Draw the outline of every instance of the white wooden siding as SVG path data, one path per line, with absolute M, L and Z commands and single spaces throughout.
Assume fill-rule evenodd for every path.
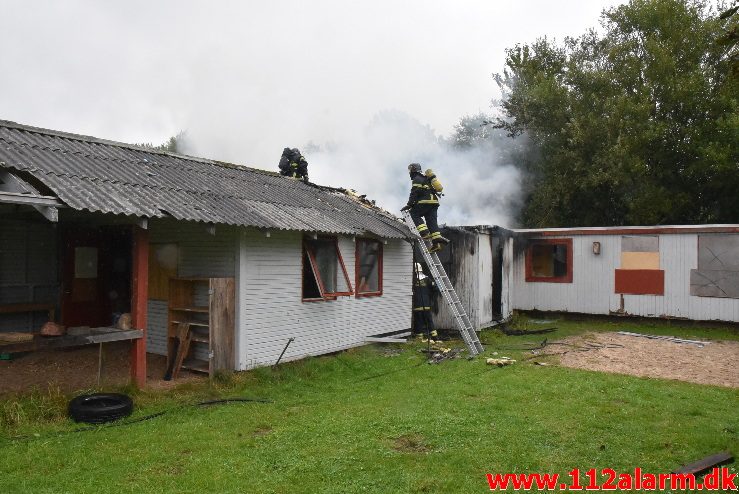
M 477 329 L 481 329 L 489 326 L 493 321 L 493 252 L 491 240 L 491 235 L 486 233 L 477 233 L 478 242 L 477 257 L 479 266 L 478 269 L 478 284 L 479 304 L 476 325 Z
M 561 283 L 525 282 L 525 250 L 516 250 L 513 239 L 507 240 L 504 256 L 504 313 L 509 315 L 511 310 L 533 310 L 574 312 L 596 314 L 607 314 L 620 310 L 621 294 L 615 293 L 615 277 L 614 270 L 620 267 L 621 235 L 574 235 L 570 237 L 564 236 L 546 238 L 573 238 L 573 283 Z M 690 296 L 690 270 L 697 268 L 697 255 L 698 234 L 661 234 L 659 238 L 660 268 L 665 271 L 665 295 L 623 295 L 625 313 L 647 317 L 676 317 L 694 320 L 718 320 L 739 322 L 739 299 L 700 297 Z M 592 254 L 592 244 L 596 241 L 601 243 L 601 255 Z M 509 302 L 505 298 L 506 285 L 510 296 Z
M 177 274 L 181 277 L 234 277 L 236 272 L 237 228 L 217 225 L 215 235 L 207 233 L 205 224 L 170 220 L 150 220 L 149 225 L 149 243 L 175 243 L 178 247 L 178 259 Z M 167 355 L 166 335 L 168 314 L 166 301 L 149 300 L 147 320 L 147 351 L 156 354 Z M 194 345 L 196 356 L 207 360 L 207 345 Z
M 365 336 L 409 328 L 411 320 L 411 286 L 412 252 L 410 244 L 400 240 L 390 240 L 383 248 L 383 295 L 379 297 L 341 297 L 336 301 L 302 302 L 302 233 L 296 232 L 272 231 L 270 237 L 256 230 L 248 230 L 243 233 L 240 245 L 239 260 L 238 315 L 239 327 L 237 359 L 239 370 L 274 364 L 290 337 L 296 338 L 283 357 L 284 361 L 333 352 L 364 344 Z M 353 287 L 355 283 L 355 244 L 350 237 L 339 237 L 339 248 Z
M 449 270 L 448 274 L 452 281 L 456 292 L 474 328 L 478 330 L 491 326 L 493 319 L 493 253 L 491 243 L 491 235 L 487 233 L 467 230 L 454 230 L 444 232 L 451 240 L 450 246 L 438 256 Z M 458 330 L 456 320 L 450 308 L 440 294 L 436 291 L 437 312 L 433 314 L 434 327 L 441 329 Z M 452 259 L 446 262 L 449 252 Z

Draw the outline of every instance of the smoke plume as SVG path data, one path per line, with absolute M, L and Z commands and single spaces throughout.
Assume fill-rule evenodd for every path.
M 520 196 L 521 174 L 515 163 L 515 151 L 522 144 L 494 131 L 482 139 L 477 139 L 462 146 L 458 146 L 453 136 L 438 136 L 431 127 L 401 111 L 384 111 L 378 113 L 364 125 L 356 124 L 343 130 L 335 139 L 328 140 L 319 132 L 299 143 L 286 141 L 269 149 L 262 149 L 259 136 L 240 140 L 228 135 L 219 136 L 206 131 L 202 133 L 188 129 L 183 143 L 184 151 L 198 155 L 207 155 L 207 149 L 219 148 L 222 159 L 229 159 L 239 163 L 238 158 L 254 153 L 268 156 L 270 151 L 275 159 L 248 164 L 257 168 L 277 170 L 277 164 L 283 147 L 299 147 L 308 160 L 310 180 L 318 184 L 352 189 L 376 201 L 377 205 L 397 214 L 406 203 L 410 190 L 410 179 L 406 166 L 412 162 L 419 162 L 425 170 L 431 167 L 442 182 L 444 188 L 438 221 L 451 225 L 490 225 L 513 226 Z

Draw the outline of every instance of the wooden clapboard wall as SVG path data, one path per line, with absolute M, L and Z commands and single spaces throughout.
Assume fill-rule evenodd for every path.
M 238 342 L 239 368 L 243 369 L 274 364 L 290 338 L 295 338 L 281 360 L 286 361 L 333 352 L 365 344 L 365 337 L 388 332 L 410 329 L 412 309 L 412 248 L 407 241 L 393 239 L 383 246 L 383 294 L 378 297 L 340 297 L 335 301 L 302 302 L 302 233 L 291 231 L 271 231 L 268 238 L 264 232 L 250 229 L 244 231 L 240 246 L 237 298 Z M 339 248 L 353 287 L 355 286 L 355 245 L 351 236 L 337 235 Z

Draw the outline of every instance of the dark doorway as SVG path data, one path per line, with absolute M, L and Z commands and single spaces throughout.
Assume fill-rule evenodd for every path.
M 503 259 L 503 248 L 499 246 L 493 248 L 493 307 L 492 307 L 494 319 L 500 320 L 502 313 L 502 281 Z M 499 238 L 495 239 L 497 244 L 501 243 Z
M 130 312 L 131 296 L 131 233 L 128 227 L 101 227 L 99 228 L 71 228 L 64 231 L 62 251 L 62 280 L 61 321 L 64 326 L 88 326 L 93 327 L 112 326 L 120 313 Z

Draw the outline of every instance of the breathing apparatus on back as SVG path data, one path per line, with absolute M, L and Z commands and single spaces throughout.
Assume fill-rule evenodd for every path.
M 442 195 L 443 186 L 435 174 L 433 170 L 429 168 L 425 171 L 425 175 L 429 183 L 434 190 L 438 195 Z

